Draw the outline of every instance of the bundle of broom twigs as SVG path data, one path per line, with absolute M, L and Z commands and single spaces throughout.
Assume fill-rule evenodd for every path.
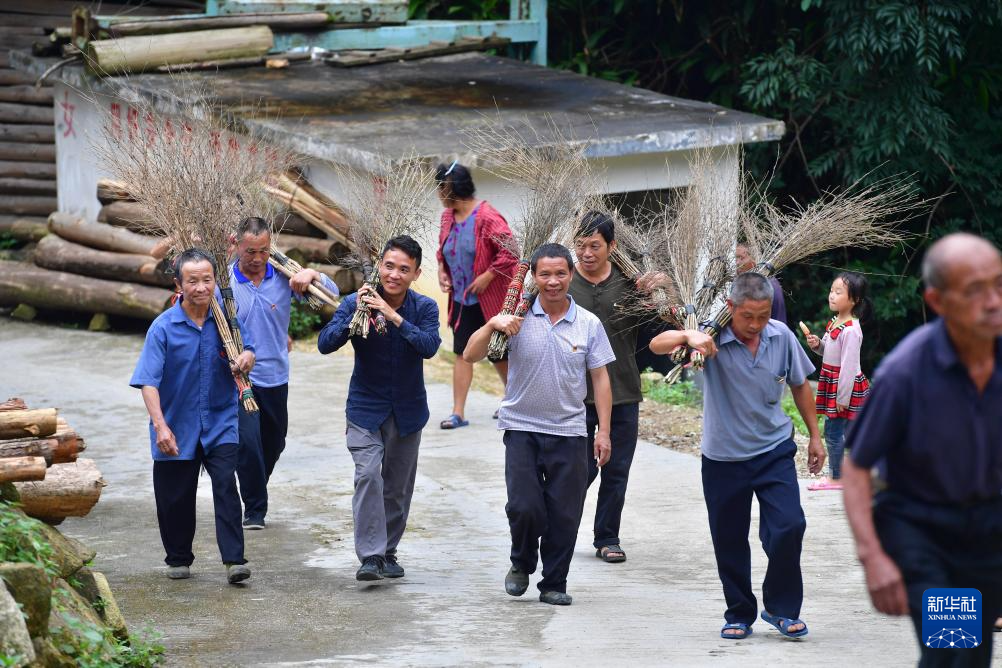
M 229 360 L 233 363 L 243 350 L 243 343 L 236 317 L 236 307 L 227 270 L 232 232 L 243 218 L 254 216 L 270 219 L 271 203 L 263 187 L 271 174 L 285 172 L 291 157 L 266 146 L 256 137 L 228 135 L 225 115 L 199 99 L 177 100 L 181 113 L 177 116 L 164 114 L 150 102 L 129 101 L 129 105 L 140 110 L 141 128 L 123 128 L 111 119 L 104 126 L 99 140 L 93 142 L 93 148 L 103 167 L 112 177 L 128 185 L 131 196 L 148 210 L 150 233 L 170 239 L 172 255 L 193 247 L 201 248 L 214 257 L 217 266 L 216 281 L 225 302 L 222 309 L 214 298 L 209 304 Z M 248 376 L 242 372 L 235 375 L 241 401 L 247 411 L 258 410 Z
M 697 329 L 700 323 L 708 318 L 714 305 L 722 302 L 720 296 L 734 275 L 734 251 L 738 230 L 738 204 L 741 200 L 741 182 L 738 177 L 731 181 L 714 169 L 714 157 L 708 149 L 693 152 L 689 159 L 690 186 L 671 197 L 663 211 L 665 242 L 652 254 L 653 260 L 670 276 L 674 294 L 670 321 L 680 329 Z M 688 351 L 681 349 L 673 353 L 673 360 L 678 364 L 684 363 Z M 703 362 L 701 354 L 694 351 L 691 362 L 698 368 Z
M 375 290 L 379 285 L 379 260 L 385 243 L 396 236 L 405 235 L 420 239 L 432 221 L 434 214 L 430 207 L 435 190 L 434 171 L 426 161 L 411 156 L 398 160 L 380 158 L 373 172 L 376 176 L 361 173 L 344 165 L 334 165 L 344 192 L 346 204 L 344 210 L 354 248 L 354 260 L 362 271 L 366 285 Z M 380 336 L 387 332 L 385 317 L 380 313 L 372 314 L 362 299 L 358 299 L 349 329 L 351 335 L 367 338 L 371 326 Z
M 585 144 L 571 142 L 551 119 L 548 124 L 549 137 L 543 137 L 528 125 L 521 130 L 498 119 L 467 131 L 464 144 L 477 157 L 484 169 L 513 186 L 528 189 L 528 197 L 521 197 L 521 206 L 512 226 L 513 236 L 496 240 L 520 259 L 515 274 L 511 278 L 501 313 L 522 316 L 527 312 L 534 285 L 525 286 L 531 254 L 539 247 L 566 235 L 567 228 L 574 225 L 588 205 L 596 189 L 585 154 Z M 502 360 L 508 346 L 508 337 L 500 332 L 493 332 L 488 349 L 488 359 L 494 362 Z
M 895 227 L 902 216 L 914 215 L 924 204 L 914 199 L 908 180 L 900 176 L 892 176 L 869 183 L 861 180 L 844 189 L 829 192 L 817 201 L 805 206 L 796 205 L 784 211 L 771 203 L 760 189 L 753 190 L 754 204 L 743 196 L 739 203 L 740 227 L 750 251 L 759 259 L 754 271 L 769 277 L 786 267 L 815 255 L 846 246 L 865 248 L 892 245 L 905 240 L 907 236 Z M 727 304 L 715 308 L 710 318 L 700 324 L 700 329 L 711 336 L 717 335 L 730 320 L 731 314 Z M 682 367 L 678 366 L 664 379 L 670 383 L 679 379 Z M 685 356 L 693 360 L 688 350 Z

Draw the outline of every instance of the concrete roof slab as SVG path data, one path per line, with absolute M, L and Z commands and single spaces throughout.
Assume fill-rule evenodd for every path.
M 588 143 L 588 156 L 599 158 L 674 151 L 779 139 L 785 131 L 784 123 L 759 116 L 505 58 L 473 53 L 345 69 L 314 61 L 297 62 L 287 69 L 243 68 L 177 75 L 145 74 L 103 80 L 96 89 L 168 100 L 193 88 L 233 110 L 251 129 L 263 132 L 278 143 L 318 159 L 344 162 L 366 168 L 376 153 L 399 158 L 412 152 L 434 160 L 458 155 L 475 163 L 475 156 L 463 154 L 463 131 L 499 114 L 507 123 L 527 123 L 545 145 L 549 139 L 547 118 L 553 117 L 566 136 Z M 83 83 L 78 67 L 59 75 L 75 85 Z

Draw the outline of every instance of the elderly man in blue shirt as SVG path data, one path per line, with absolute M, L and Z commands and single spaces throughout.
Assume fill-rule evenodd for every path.
M 809 631 L 799 616 L 804 592 L 799 558 L 807 522 L 800 504 L 795 460 L 796 446 L 792 421 L 782 410 L 782 399 L 787 386 L 809 431 L 808 462 L 811 472 L 819 472 L 825 458 L 815 415 L 813 392 L 806 378 L 815 368 L 787 326 L 770 318 L 774 288 L 764 275 L 748 271 L 735 277 L 728 302 L 732 321 L 719 333 L 717 355 L 704 365 L 704 417 L 702 441 L 702 480 L 714 551 L 727 605 L 721 638 L 738 640 L 749 636 L 758 610 L 751 582 L 751 557 L 748 539 L 752 497 L 756 495 L 760 508 L 760 537 L 769 562 L 762 588 L 764 608 L 760 616 L 787 637 L 802 637 Z M 667 355 L 677 343 L 661 334 L 650 342 L 651 351 Z
M 948 235 L 928 248 L 923 265 L 926 303 L 941 318 L 917 329 L 900 342 L 878 367 L 872 392 L 850 432 L 846 445 L 851 452 L 844 475 L 844 502 L 873 605 L 882 613 L 911 616 L 921 651 L 920 666 L 990 666 L 993 625 L 1002 612 L 1002 254 L 986 240 L 964 233 Z M 929 648 L 922 633 L 924 591 L 931 588 L 975 588 L 982 594 L 981 635 L 974 649 Z M 875 466 L 885 484 L 874 497 L 871 471 Z
M 170 579 L 188 579 L 194 558 L 192 547 L 196 523 L 196 495 L 199 471 L 203 465 L 211 478 L 217 541 L 230 584 L 237 584 L 251 576 L 244 557 L 244 542 L 240 519 L 240 503 L 234 474 L 238 459 L 238 395 L 233 376 L 234 371 L 250 372 L 254 364 L 253 341 L 243 330 L 245 349 L 231 367 L 228 361 L 209 304 L 215 297 L 215 263 L 209 255 L 199 249 L 188 249 L 175 260 L 175 282 L 181 293 L 181 300 L 158 317 L 150 327 L 130 385 L 140 389 L 150 418 L 151 450 L 154 462 L 153 479 L 159 526 Z
M 268 261 L 272 242 L 269 225 L 264 219 L 253 217 L 242 220 L 236 232 L 237 258 L 230 266 L 230 283 L 242 325 L 249 331 L 256 344 L 256 363 L 250 377 L 259 409 L 255 414 L 240 410 L 240 431 L 241 453 L 237 471 L 244 508 L 243 527 L 250 530 L 264 529 L 268 505 L 267 484 L 285 447 L 288 427 L 289 339 L 288 332 L 292 299 L 300 299 L 314 280 L 321 281 L 334 295 L 338 294 L 338 288 L 329 278 L 312 269 L 303 269 L 290 279 L 274 270 Z
M 376 291 L 364 285 L 357 294 L 346 297 L 329 323 L 319 332 L 318 349 L 324 355 L 338 350 L 350 340 L 354 349 L 354 367 L 348 390 L 346 442 L 355 464 L 353 507 L 355 550 L 361 564 L 355 577 L 363 582 L 405 576 L 397 557 L 397 548 L 405 529 L 415 480 L 421 432 L 430 417 L 423 377 L 423 361 L 434 356 L 441 345 L 437 302 L 410 289 L 411 284 L 420 276 L 421 246 L 411 237 L 403 235 L 387 241 L 378 266 L 380 286 Z M 359 298 L 374 312 L 382 313 L 388 325 L 384 336 L 371 329 L 368 337 L 350 336 L 349 327 Z

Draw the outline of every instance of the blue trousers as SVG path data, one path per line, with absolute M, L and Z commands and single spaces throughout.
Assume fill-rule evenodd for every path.
M 507 430 L 503 439 L 506 448 L 505 471 L 508 498 L 506 509 L 512 538 L 511 563 L 527 573 L 534 573 L 540 556 L 543 563 L 542 579 L 537 586 L 540 591 L 566 592 L 566 584 L 588 485 L 586 437 L 562 436 Z
M 770 451 L 746 461 L 716 461 L 702 456 L 702 480 L 715 556 L 727 606 L 725 622 L 752 624 L 757 618 L 757 602 L 752 590 L 749 536 L 752 495 L 756 495 L 760 508 L 760 539 L 768 558 L 768 566 L 762 588 L 764 608 L 771 614 L 793 619 L 799 618 L 803 597 L 800 557 L 806 522 L 800 502 L 794 459 L 796 444 L 791 438 Z
M 886 490 L 875 497 L 874 522 L 883 548 L 900 569 L 906 586 L 910 612 L 921 652 L 919 667 L 989 667 L 991 663 L 994 621 L 1002 614 L 1002 499 L 965 506 L 950 506 L 933 504 Z M 980 647 L 972 649 L 933 649 L 925 646 L 922 634 L 922 595 L 927 588 L 977 588 L 982 594 L 982 634 Z
M 222 444 L 205 451 L 200 443 L 196 448 L 195 459 L 189 460 L 154 461 L 153 479 L 158 521 L 163 545 L 166 553 L 165 563 L 170 566 L 190 566 L 194 560 L 192 547 L 196 526 L 196 495 L 200 468 L 204 466 L 211 480 L 217 543 L 223 563 L 246 564 L 244 557 L 244 540 L 240 514 L 240 502 L 234 474 L 237 465 L 239 445 L 235 444 Z
M 254 394 L 260 410 L 255 413 L 247 413 L 241 405 L 239 414 L 240 456 L 237 472 L 240 485 L 240 495 L 244 504 L 244 518 L 248 520 L 265 520 L 268 508 L 268 497 L 267 484 L 281 454 L 284 450 L 288 424 L 288 384 L 269 388 L 254 386 Z
M 848 418 L 836 418 L 826 417 L 824 425 L 824 436 L 828 457 L 829 467 L 832 480 L 837 480 L 841 478 L 841 468 L 844 452 L 845 433 L 849 422 Z
M 610 461 L 600 469 L 592 455 L 598 420 L 596 408 L 591 404 L 586 405 L 586 415 L 588 439 L 589 487 L 599 475 L 600 479 L 594 525 L 594 548 L 620 544 L 619 532 L 630 470 L 636 449 L 638 435 L 639 403 L 631 403 L 612 406 L 610 437 L 612 448 Z

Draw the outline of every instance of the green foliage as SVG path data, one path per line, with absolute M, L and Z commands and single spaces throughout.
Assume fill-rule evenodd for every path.
M 321 324 L 321 317 L 305 303 L 293 300 L 290 313 L 289 334 L 293 339 L 300 339 L 308 337 L 318 330 Z
M 58 577 L 58 568 L 52 560 L 53 551 L 40 527 L 40 522 L 17 511 L 15 505 L 5 502 L 0 502 L 0 562 L 20 562 L 34 564 L 41 567 L 52 577 Z
M 702 403 L 702 392 L 690 381 L 683 381 L 672 384 L 668 384 L 660 380 L 654 381 L 649 380 L 645 377 L 642 382 L 643 388 L 643 393 L 646 398 L 659 403 L 690 407 L 700 407 Z
M 805 423 L 798 410 L 791 394 L 788 392 L 785 393 L 781 403 L 784 412 L 793 422 L 796 433 L 803 436 L 809 436 L 809 432 Z M 817 415 L 817 421 L 820 431 L 822 424 L 822 417 Z
M 0 250 L 15 248 L 21 244 L 18 240 L 6 233 L 2 233 L 4 234 L 0 234 Z
M 161 665 L 165 648 L 159 643 L 159 635 L 147 631 L 143 634 L 135 635 L 127 641 L 116 638 L 110 629 L 80 618 L 68 611 L 69 607 L 64 599 L 68 595 L 65 591 L 56 589 L 53 594 L 52 605 L 54 610 L 58 611 L 67 627 L 52 634 L 51 638 L 55 646 L 59 651 L 73 659 L 79 668 L 146 668 Z

